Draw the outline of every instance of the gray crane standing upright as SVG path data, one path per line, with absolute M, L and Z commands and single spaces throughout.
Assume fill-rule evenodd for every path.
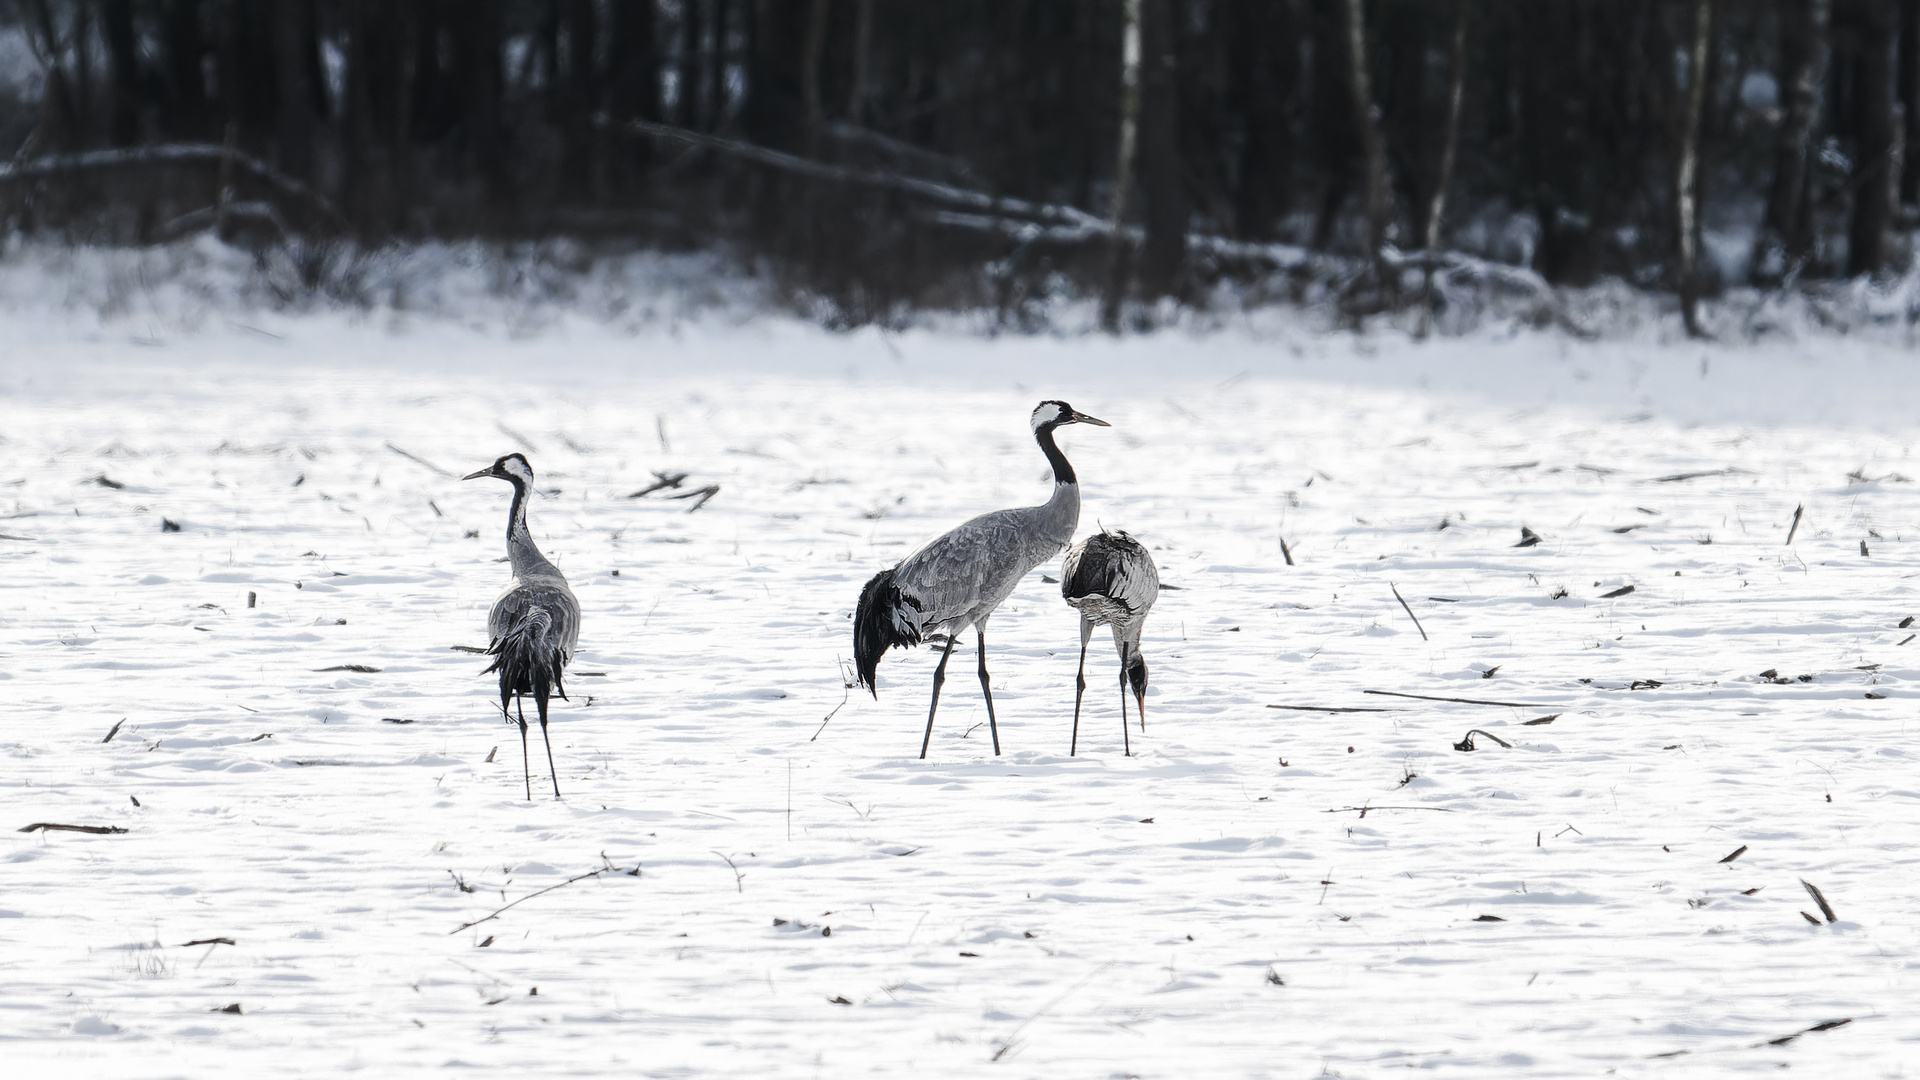
M 546 748 L 556 799 L 560 796 L 548 732 L 548 709 L 550 694 L 567 700 L 561 676 L 576 647 L 580 623 L 580 607 L 561 572 L 537 549 L 527 525 L 526 513 L 533 482 L 532 468 L 519 452 L 501 457 L 488 468 L 466 475 L 463 481 L 490 476 L 508 481 L 514 489 L 507 530 L 507 546 L 514 582 L 497 598 L 488 615 L 489 652 L 496 659 L 482 674 L 498 671 L 502 711 L 509 723 L 516 722 L 508 702 L 513 701 L 523 742 L 523 768 L 527 797 L 531 799 L 529 757 L 523 695 L 533 694 Z
M 854 646 L 858 681 L 877 697 L 877 664 L 888 648 L 914 646 L 937 634 L 947 635 L 946 648 L 934 672 L 932 698 L 920 758 L 926 757 L 946 668 L 961 632 L 971 625 L 978 635 L 978 674 L 987 705 L 995 755 L 1001 752 L 986 660 L 984 630 L 989 617 L 1029 572 L 1067 547 L 1077 526 L 1081 501 L 1075 472 L 1054 441 L 1054 430 L 1068 424 L 1112 425 L 1079 412 L 1063 401 L 1045 400 L 1030 415 L 1033 435 L 1054 470 L 1055 488 L 1045 505 L 987 513 L 931 540 L 893 567 L 874 576 L 863 588 L 854 618 Z
M 1127 733 L 1126 700 L 1129 683 L 1137 701 L 1141 726 L 1145 731 L 1145 699 L 1149 671 L 1140 651 L 1140 636 L 1145 619 L 1156 599 L 1160 588 L 1157 569 L 1145 547 L 1124 531 L 1102 531 L 1073 546 L 1064 560 L 1061 585 L 1064 600 L 1079 611 L 1082 647 L 1076 683 L 1076 700 L 1070 756 L 1077 753 L 1077 736 L 1082 700 L 1086 685 L 1084 671 L 1088 644 L 1095 626 L 1110 624 L 1120 663 L 1123 746 L 1130 757 L 1130 739 Z

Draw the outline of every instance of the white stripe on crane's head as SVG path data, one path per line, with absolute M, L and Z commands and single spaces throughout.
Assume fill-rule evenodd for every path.
M 1056 400 L 1046 400 L 1039 403 L 1031 417 L 1031 428 L 1036 433 L 1044 427 L 1058 424 L 1073 415 L 1072 407 L 1064 402 Z
M 515 478 L 531 486 L 533 479 L 533 475 L 529 462 L 519 453 L 515 452 L 502 457 L 496 461 L 494 468 L 497 475 Z

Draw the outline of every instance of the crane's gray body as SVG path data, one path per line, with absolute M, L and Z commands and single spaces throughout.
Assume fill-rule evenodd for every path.
M 1084 672 L 1087 648 L 1095 626 L 1110 625 L 1121 668 L 1123 749 L 1131 755 L 1126 723 L 1126 691 L 1130 687 L 1139 706 L 1141 727 L 1144 733 L 1148 669 L 1140 650 L 1140 639 L 1146 616 L 1157 598 L 1160 586 L 1157 569 L 1146 547 L 1124 532 L 1100 532 L 1074 546 L 1064 560 L 1061 584 L 1063 599 L 1080 613 L 1081 658 L 1076 680 L 1074 731 L 1069 754 L 1077 753 L 1079 719 L 1086 684 Z
M 1136 654 L 1145 618 L 1157 599 L 1160 585 L 1157 570 L 1147 549 L 1124 531 L 1096 533 L 1074 546 L 1065 559 L 1062 575 L 1062 594 L 1067 603 L 1080 611 L 1084 639 L 1096 626 L 1109 625 L 1123 660 L 1130 654 Z
M 913 621 L 914 636 L 923 639 L 935 633 L 954 635 L 970 627 L 982 627 L 1028 573 L 1058 555 L 1070 542 L 1079 518 L 1080 497 L 1077 483 L 1056 483 L 1052 497 L 1041 506 L 996 511 L 978 516 L 920 546 L 893 570 L 893 583 L 912 606 L 896 607 L 899 616 Z
M 516 511 L 510 522 L 508 538 L 509 559 L 515 581 L 496 599 L 489 613 L 488 628 L 492 647 L 511 637 L 524 636 L 531 644 L 544 645 L 543 652 L 558 653 L 560 668 L 569 663 L 577 645 L 580 623 L 580 607 L 561 572 L 538 550 L 526 525 L 524 508 L 516 498 Z

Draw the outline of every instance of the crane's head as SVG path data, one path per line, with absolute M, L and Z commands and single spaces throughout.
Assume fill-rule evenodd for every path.
M 495 477 L 513 482 L 529 489 L 533 481 L 533 474 L 530 466 L 524 456 L 517 452 L 500 457 L 488 468 L 476 471 L 461 478 L 467 480 L 485 477 Z
M 1032 429 L 1036 433 L 1068 424 L 1082 423 L 1105 427 L 1112 426 L 1107 422 L 1079 412 L 1066 402 L 1057 400 L 1043 400 L 1035 409 L 1031 418 Z

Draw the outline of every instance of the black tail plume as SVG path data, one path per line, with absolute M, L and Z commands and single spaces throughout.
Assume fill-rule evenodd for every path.
M 503 710 L 510 697 L 516 693 L 532 695 L 543 709 L 547 700 L 555 694 L 565 699 L 562 677 L 564 653 L 548 641 L 550 623 L 543 612 L 531 613 L 491 644 L 488 651 L 496 658 L 483 674 L 498 671 Z
M 918 646 L 922 640 L 918 620 L 914 616 L 920 605 L 911 598 L 904 596 L 894 581 L 895 570 L 890 569 L 875 575 L 863 588 L 854 619 L 854 646 L 857 676 L 860 684 L 877 697 L 876 675 L 878 662 L 889 648 Z

